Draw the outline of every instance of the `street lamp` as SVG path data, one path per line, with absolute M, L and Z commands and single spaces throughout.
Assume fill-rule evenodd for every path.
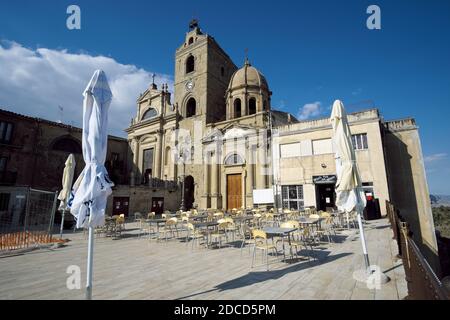
M 184 155 L 183 151 L 181 151 L 179 157 L 180 161 L 182 161 L 183 165 L 183 172 L 181 176 L 180 175 L 181 185 L 181 193 L 182 191 L 181 197 L 182 197 L 180 210 L 183 211 L 185 211 L 186 210 L 185 205 L 185 201 L 184 197 L 185 189 L 184 191 L 185 186 L 184 185 L 185 167 Z

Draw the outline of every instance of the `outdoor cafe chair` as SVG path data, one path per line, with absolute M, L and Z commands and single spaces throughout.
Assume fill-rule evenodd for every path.
M 329 244 L 331 241 L 332 243 L 332 237 L 333 233 L 336 237 L 336 232 L 333 225 L 333 218 L 330 216 L 323 221 L 323 222 L 318 230 L 315 231 L 316 234 L 319 239 L 323 237 L 323 236 L 327 236 Z
M 252 225 L 256 227 L 256 228 L 260 228 L 261 227 L 261 223 L 262 215 L 258 213 L 257 213 L 253 215 Z
M 156 214 L 155 212 L 149 212 L 147 215 L 147 219 L 151 219 L 155 218 Z
M 216 230 L 210 234 L 211 244 L 214 243 L 214 242 L 219 244 L 219 248 L 221 248 L 222 242 L 222 240 L 224 237 L 226 241 L 228 241 L 228 237 L 227 230 L 229 223 L 230 222 L 225 221 L 221 221 L 218 226 Z
M 307 244 L 303 241 L 301 237 L 302 235 L 302 230 L 300 229 L 300 225 L 298 221 L 288 221 L 283 223 L 279 226 L 282 228 L 297 229 L 297 231 L 294 231 L 291 235 L 289 243 L 291 256 L 293 255 L 293 250 L 297 259 L 298 257 L 298 252 L 303 246 L 307 251 Z M 277 243 L 283 240 L 281 239 L 277 239 Z
M 267 272 L 269 269 L 269 251 L 271 251 L 275 252 L 275 253 L 278 258 L 278 251 L 276 245 L 272 243 L 269 243 L 268 240 L 267 233 L 262 230 L 256 229 L 252 231 L 252 236 L 254 243 L 254 248 L 251 267 L 252 268 L 254 267 L 254 263 L 256 256 L 256 252 L 261 250 L 262 254 L 262 258 L 264 262 L 264 256 L 266 262 Z
M 249 251 L 249 255 L 251 251 L 250 250 L 252 244 L 254 244 L 252 236 L 252 228 L 245 224 L 244 224 L 241 229 L 241 233 L 242 241 L 240 249 L 241 255 L 242 257 L 242 251 L 243 247 L 248 245 Z
M 272 227 L 276 225 L 276 220 L 273 213 L 265 213 L 262 217 L 261 222 L 263 227 L 268 227 L 266 226 Z
M 161 234 L 164 235 L 164 238 L 167 242 L 168 238 L 168 234 L 171 234 L 173 238 L 174 236 L 175 238 L 175 233 L 178 237 L 178 231 L 177 227 L 178 219 L 175 217 L 174 217 L 167 220 L 163 228 L 159 230 L 158 239 L 159 240 L 161 240 Z
M 135 212 L 134 215 L 134 220 L 135 222 L 139 222 L 140 219 L 142 219 L 142 214 L 139 212 Z
M 213 215 L 216 219 L 220 219 L 224 217 L 224 213 L 220 211 L 213 214 Z
M 301 229 L 299 234 L 301 238 L 305 245 L 305 247 L 309 248 L 312 254 L 313 258 L 317 258 L 316 257 L 313 246 L 314 245 L 316 244 L 315 238 L 312 229 L 308 226 L 306 226 Z
M 196 229 L 192 223 L 187 223 L 186 227 L 187 231 L 186 238 L 186 245 L 188 245 L 190 240 L 191 242 L 192 240 L 192 249 L 194 248 L 194 244 L 196 243 L 199 244 L 199 239 L 203 239 L 205 238 L 205 234 L 198 229 Z

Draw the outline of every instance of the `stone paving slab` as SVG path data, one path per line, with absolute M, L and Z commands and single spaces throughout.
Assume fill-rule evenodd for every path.
M 403 266 L 396 257 L 397 247 L 387 220 L 368 221 L 366 227 L 367 241 L 371 264 L 377 264 L 392 280 L 378 289 L 369 289 L 365 283 L 358 282 L 351 277 L 354 271 L 363 267 L 360 239 L 355 230 L 342 233 L 340 237 L 346 239 L 340 243 L 324 243 L 315 248 L 319 261 L 305 259 L 288 263 L 277 261 L 271 263 L 269 272 L 263 265 L 251 269 L 251 255 L 245 247 L 241 254 L 238 241 L 233 246 L 216 249 L 192 248 L 180 239 L 161 243 L 138 236 L 136 224 L 129 224 L 122 238 L 116 240 L 106 237 L 95 238 L 93 299 L 248 299 L 253 300 L 292 299 L 403 299 L 407 294 Z M 83 299 L 87 250 L 87 239 L 81 232 L 67 235 L 72 240 L 64 247 L 51 250 L 47 249 L 35 251 L 24 254 L 0 258 L 0 299 Z M 69 290 L 66 286 L 68 275 L 65 270 L 71 265 L 79 265 L 82 271 L 81 290 Z M 261 264 L 261 258 L 258 254 L 257 263 Z

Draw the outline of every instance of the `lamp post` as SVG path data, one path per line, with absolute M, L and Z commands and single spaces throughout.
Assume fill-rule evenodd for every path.
M 184 181 L 185 171 L 185 166 L 184 155 L 183 151 L 181 151 L 179 157 L 180 161 L 182 161 L 183 165 L 183 172 L 181 176 L 180 175 L 181 185 L 181 193 L 182 191 L 181 197 L 182 197 L 180 210 L 183 211 L 185 211 L 186 210 L 185 205 L 185 201 L 184 197 L 185 191 Z

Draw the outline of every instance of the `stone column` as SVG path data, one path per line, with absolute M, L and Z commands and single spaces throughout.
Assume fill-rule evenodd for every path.
M 206 153 L 203 160 L 204 161 L 203 166 L 203 194 L 201 204 L 202 205 L 202 209 L 204 209 L 208 208 L 209 198 L 209 182 L 208 176 L 209 158 L 209 153 Z
M 256 171 L 255 169 L 256 181 L 256 189 L 264 189 L 265 187 L 265 182 L 266 176 L 262 174 L 264 174 L 265 173 L 263 169 L 264 162 L 260 159 L 263 153 L 262 152 L 258 152 L 259 148 L 257 148 L 255 165 Z
M 212 161 L 211 168 L 211 207 L 215 209 L 220 209 L 221 207 L 221 202 L 220 185 L 219 187 L 220 181 L 220 154 L 217 150 L 214 154 L 214 159 L 216 159 Z
M 133 149 L 133 160 L 132 171 L 134 174 L 134 179 L 135 179 L 134 183 L 136 183 L 136 181 L 138 181 L 137 183 L 140 184 L 139 180 L 140 178 L 139 172 L 140 168 L 139 159 L 139 143 L 137 139 L 135 138 L 134 138 L 132 143 Z
M 153 173 L 152 174 L 153 177 L 161 179 L 161 170 L 162 146 L 162 133 L 159 129 L 157 132 L 157 142 L 155 158 L 155 169 Z
M 247 151 L 248 155 L 247 154 L 246 175 L 246 206 L 249 206 L 254 202 L 252 201 L 253 197 L 253 191 L 254 187 L 253 182 L 254 178 L 253 177 L 254 160 L 253 149 L 250 145 Z

